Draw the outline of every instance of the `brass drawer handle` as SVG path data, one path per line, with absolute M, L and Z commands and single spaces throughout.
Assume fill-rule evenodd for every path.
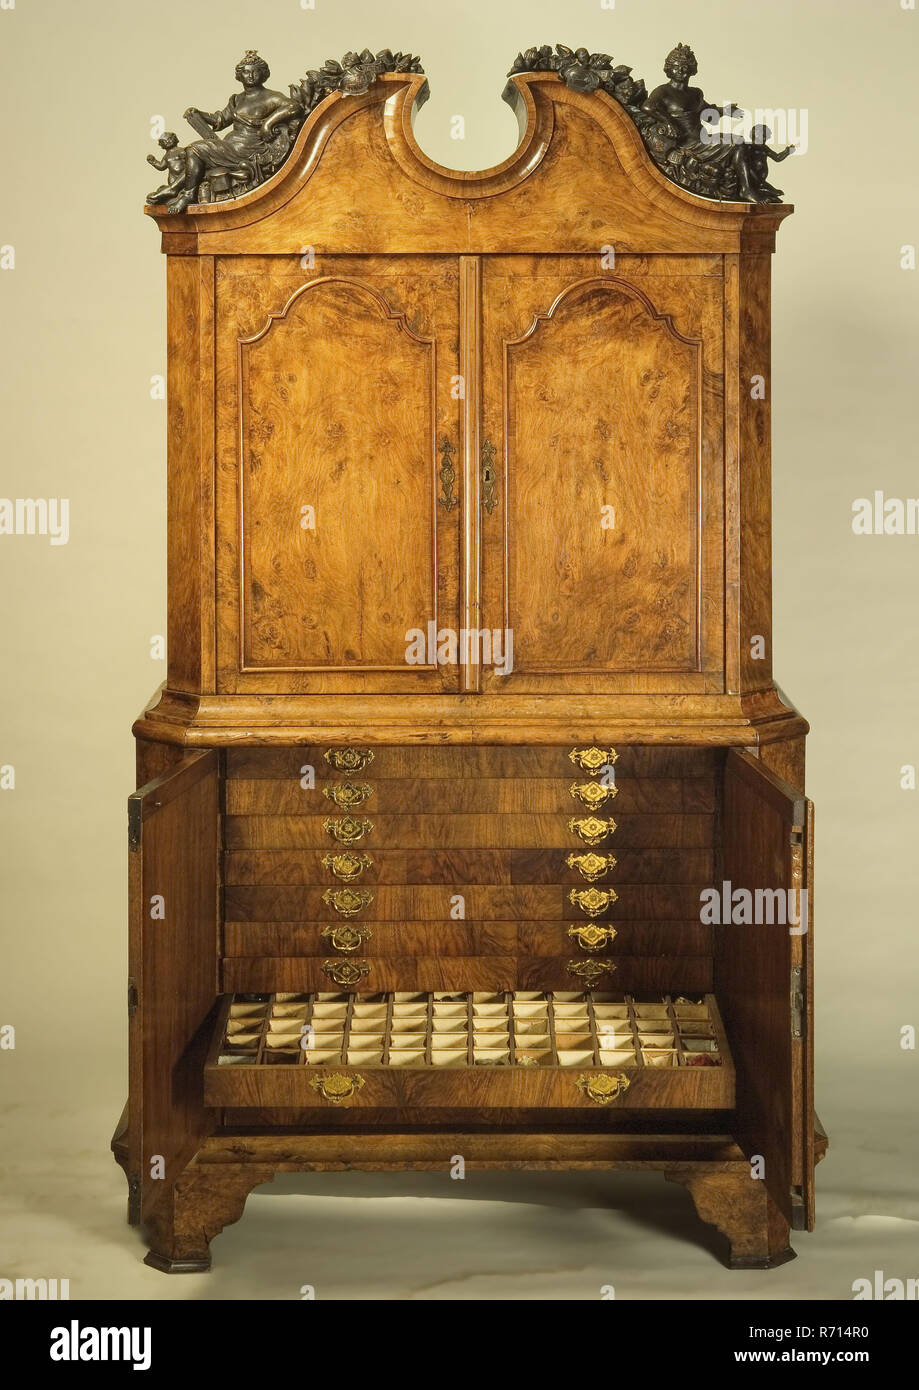
M 606 747 L 589 746 L 582 748 L 572 748 L 568 755 L 569 759 L 581 770 L 595 777 L 604 767 L 614 765 L 618 756 L 614 748 Z
M 592 809 L 597 809 L 618 795 L 618 786 L 607 786 L 600 782 L 589 782 L 587 783 L 573 783 L 569 789 L 570 795 Z
M 585 1097 L 597 1104 L 603 1105 L 608 1104 L 624 1093 L 630 1086 L 630 1078 L 623 1073 L 614 1074 L 602 1073 L 581 1073 L 575 1084 Z
M 312 1078 L 310 1085 L 329 1103 L 338 1105 L 347 1103 L 365 1085 L 365 1078 L 359 1074 L 348 1075 L 343 1073 L 333 1073 L 326 1076 L 319 1076 Z
M 340 809 L 351 810 L 359 807 L 373 795 L 373 788 L 367 783 L 353 783 L 349 781 L 339 785 L 326 786 L 323 790 L 325 797 L 335 803 Z
M 606 975 L 610 975 L 616 971 L 616 964 L 612 962 L 590 959 L 588 960 L 569 960 L 566 968 L 568 973 L 589 984 L 593 984 Z
M 616 928 L 602 926 L 596 923 L 571 925 L 568 930 L 568 936 L 576 940 L 583 950 L 596 951 L 611 944 L 617 934 Z
M 347 747 L 339 749 L 330 749 L 325 752 L 324 757 L 327 763 L 337 771 L 347 773 L 362 772 L 374 759 L 374 753 L 372 749 Z
M 615 867 L 617 862 L 616 858 L 610 854 L 598 855 L 594 853 L 572 853 L 567 854 L 566 862 L 569 868 L 576 869 L 583 878 L 591 882 L 598 880 Z
M 448 512 L 458 505 L 458 498 L 453 494 L 453 489 L 456 478 L 456 472 L 453 462 L 456 449 L 447 436 L 442 435 L 438 445 L 438 452 L 441 456 L 441 463 L 439 474 L 441 485 L 441 493 L 438 500 Z
M 372 831 L 373 823 L 366 819 L 359 819 L 349 815 L 339 818 L 330 818 L 323 821 L 323 829 L 335 840 L 343 844 L 354 844 Z
M 374 861 L 370 855 L 347 852 L 338 855 L 326 854 L 322 859 L 322 865 L 339 879 L 346 882 L 351 882 L 358 878 L 362 872 L 371 867 Z
M 594 846 L 600 843 L 615 831 L 616 823 L 612 818 L 605 819 L 591 816 L 584 818 L 573 818 L 568 821 L 568 829 L 589 845 Z
M 344 953 L 349 953 L 362 949 L 364 943 L 372 938 L 373 934 L 370 928 L 362 925 L 352 924 L 327 925 L 321 932 L 321 937 L 329 942 L 331 947 Z
M 332 959 L 327 959 L 322 962 L 321 968 L 326 975 L 339 985 L 351 987 L 359 985 L 370 973 L 372 967 L 370 963 L 364 960 L 359 961 L 351 959 L 340 960 Z
M 589 889 L 571 889 L 568 895 L 568 901 L 589 916 L 594 917 L 598 916 L 612 904 L 618 901 L 618 896 L 613 889 L 600 889 L 593 887 Z
M 369 890 L 357 890 L 349 888 L 329 889 L 322 894 L 322 901 L 344 917 L 352 917 L 372 903 L 375 895 Z

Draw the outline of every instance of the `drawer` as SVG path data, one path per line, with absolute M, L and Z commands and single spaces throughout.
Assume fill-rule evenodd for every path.
M 370 780 L 424 778 L 458 779 L 563 777 L 578 774 L 598 776 L 600 766 L 589 740 L 578 745 L 580 760 L 571 759 L 572 744 L 537 747 L 484 745 L 441 747 L 419 746 L 370 746 L 366 744 L 331 748 L 326 744 L 279 748 L 235 748 L 227 751 L 227 779 L 300 778 L 304 767 L 312 767 L 317 780 L 338 780 L 344 777 L 365 776 Z M 670 778 L 712 776 L 721 764 L 716 749 L 616 745 L 614 766 L 616 777 Z
M 370 1109 L 519 1107 L 524 1108 L 732 1109 L 734 1104 L 734 1067 L 714 996 L 708 995 L 691 1002 L 661 994 L 646 1000 L 604 993 L 521 991 L 381 994 L 357 999 L 325 993 L 224 999 L 203 1075 L 206 1106 L 293 1108 L 351 1105 Z
M 569 919 L 573 920 L 640 919 L 684 920 L 699 916 L 700 898 L 698 887 L 638 885 L 589 885 L 575 887 L 558 885 L 463 886 L 460 896 L 466 920 Z M 231 921 L 324 921 L 371 919 L 382 921 L 448 921 L 457 909 L 457 886 L 380 887 L 356 886 L 323 887 L 270 885 L 225 887 L 225 916 Z
M 339 883 L 407 885 L 416 884 L 521 884 L 560 883 L 574 886 L 594 882 L 711 885 L 715 871 L 711 850 L 656 849 L 623 851 L 618 840 L 614 852 L 606 849 L 531 850 L 473 849 L 452 851 L 343 848 L 314 849 L 234 850 L 225 855 L 225 881 L 231 885 L 292 884 L 334 886 Z
M 613 786 L 606 786 L 597 778 L 569 774 L 566 778 L 470 778 L 460 779 L 430 778 L 378 780 L 369 775 L 327 781 L 305 790 L 297 777 L 228 780 L 225 808 L 230 815 L 268 815 L 313 814 L 325 816 L 347 811 L 364 814 L 433 814 L 437 813 L 504 814 L 517 812 L 577 814 L 579 809 L 600 810 L 604 808 L 617 814 L 648 813 L 713 812 L 715 800 L 714 778 L 622 778 Z
M 623 848 L 710 849 L 713 842 L 713 814 L 634 814 L 617 821 L 614 814 L 598 816 L 584 808 L 565 815 L 510 814 L 504 815 L 433 814 L 429 815 L 376 815 L 362 810 L 355 815 L 276 815 L 226 816 L 226 848 L 231 849 L 345 849 L 370 853 L 385 848 L 476 849 L 563 849 L 569 851 L 593 849 L 618 855 Z
M 227 956 L 361 955 L 366 957 L 508 955 L 576 955 L 589 953 L 651 955 L 703 955 L 711 953 L 711 928 L 696 923 L 563 923 L 547 921 L 396 923 L 354 919 L 345 922 L 307 923 L 295 921 L 227 922 L 223 939 Z
M 294 921 L 250 922 L 227 922 L 225 929 L 225 951 L 228 956 L 277 956 L 354 954 L 369 957 L 515 955 L 517 948 L 517 924 L 512 922 L 492 923 L 414 923 L 409 926 L 388 922 L 354 920 L 306 924 Z

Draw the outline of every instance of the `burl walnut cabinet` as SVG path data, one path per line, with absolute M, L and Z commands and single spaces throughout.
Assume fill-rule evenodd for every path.
M 776 689 L 771 670 L 770 255 L 788 204 L 708 199 L 663 176 L 622 102 L 553 71 L 518 71 L 508 88 L 522 125 L 517 152 L 484 173 L 454 173 L 424 156 L 411 131 L 426 79 L 414 71 L 381 72 L 316 100 L 277 170 L 239 196 L 215 174 L 210 200 L 147 207 L 161 229 L 168 288 L 168 679 L 136 725 L 138 789 L 130 799 L 130 1099 L 112 1146 L 128 1177 L 130 1220 L 145 1227 L 152 1265 L 171 1272 L 206 1270 L 211 1237 L 240 1217 L 248 1193 L 280 1172 L 346 1169 L 480 1168 L 654 1170 L 689 1189 L 700 1216 L 724 1232 L 731 1266 L 765 1268 L 790 1258 L 789 1231 L 814 1225 L 814 1164 L 825 1148 L 812 1098 L 812 809 L 804 794 L 804 721 Z M 776 907 L 761 924 L 728 919 L 739 889 Z M 706 913 L 715 889 L 729 907 Z

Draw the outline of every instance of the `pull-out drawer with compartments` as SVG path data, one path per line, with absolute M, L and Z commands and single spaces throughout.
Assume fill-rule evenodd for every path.
M 480 1107 L 569 1108 L 600 1104 L 632 1108 L 733 1109 L 734 1072 L 724 1028 L 713 996 L 635 998 L 601 992 L 515 990 L 510 992 L 268 995 L 229 996 L 223 1000 L 205 1072 L 204 1098 L 207 1105 L 280 1109 L 326 1104 L 352 1104 L 374 1108 Z

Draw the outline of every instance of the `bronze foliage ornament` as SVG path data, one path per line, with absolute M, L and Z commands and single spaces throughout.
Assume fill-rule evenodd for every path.
M 237 198 L 266 182 L 285 162 L 309 113 L 334 91 L 351 96 L 366 92 L 382 72 L 423 72 L 419 57 L 385 49 L 375 54 L 367 50 L 346 53 L 340 62 L 328 58 L 320 69 L 309 70 L 300 82 L 289 86 L 287 97 L 266 87 L 271 69 L 255 50 L 248 50 L 234 72 L 244 91 L 230 95 L 223 109 L 210 113 L 188 107 L 184 116 L 199 138 L 183 148 L 174 132 L 165 132 L 159 141 L 163 157 L 147 156 L 148 163 L 169 175 L 166 182 L 147 196 L 148 205 L 165 205 L 168 213 L 183 213 L 191 206 Z M 222 139 L 216 132 L 228 130 Z
M 768 182 L 768 159 L 783 160 L 794 151 L 790 147 L 778 153 L 767 145 L 772 133 L 765 125 L 752 126 L 749 140 L 736 133 L 717 134 L 720 117 L 739 118 L 746 113 L 732 104 L 721 108 L 707 101 L 701 89 L 689 85 L 689 79 L 699 71 L 695 55 L 690 47 L 679 43 L 667 56 L 663 67 L 668 80 L 648 94 L 644 81 L 632 77 L 630 67 L 614 64 L 611 55 L 558 45 L 529 48 L 518 55 L 508 75 L 529 72 L 554 72 L 571 90 L 586 93 L 602 90 L 619 102 L 632 118 L 655 165 L 669 179 L 692 193 L 715 200 L 766 203 L 781 202 L 783 193 Z

